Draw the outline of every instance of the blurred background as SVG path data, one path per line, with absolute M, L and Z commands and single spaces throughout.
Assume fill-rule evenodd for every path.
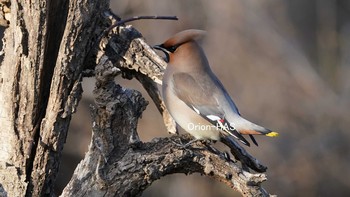
M 281 196 L 346 196 L 350 194 L 350 132 L 350 53 L 350 0 L 223 0 L 219 1 L 203 0 L 161 0 L 111 0 L 111 8 L 116 14 L 123 18 L 139 15 L 175 15 L 179 17 L 179 21 L 146 20 L 133 22 L 133 26 L 142 33 L 148 43 L 152 45 L 161 43 L 174 34 L 182 30 L 193 28 L 206 30 L 208 34 L 203 42 L 203 46 L 213 70 L 221 80 L 229 93 L 235 101 L 243 116 L 252 121 L 280 132 L 279 138 L 257 137 L 259 147 L 251 147 L 246 149 L 264 164 L 268 166 L 268 180 L 262 185 L 269 193 Z M 73 119 L 65 148 L 57 186 L 58 191 L 65 186 L 78 162 L 82 159 L 90 142 L 91 128 L 91 120 L 88 106 L 93 103 L 92 94 L 94 79 L 84 79 L 84 95 L 78 110 Z M 185 197 L 194 196 L 208 197 L 221 196 L 241 196 L 225 185 L 206 177 L 195 175 L 172 175 L 164 177 L 156 182 L 144 192 L 143 196 Z M 116 81 L 126 87 L 140 90 L 150 103 L 139 123 L 139 134 L 144 141 L 149 141 L 153 138 L 168 136 L 159 114 L 151 100 L 136 80 L 129 81 L 118 78 Z

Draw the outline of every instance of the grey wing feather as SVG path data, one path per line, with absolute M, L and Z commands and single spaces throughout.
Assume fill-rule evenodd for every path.
M 210 90 L 211 87 L 207 88 L 204 84 L 199 84 L 190 74 L 184 73 L 177 73 L 173 75 L 174 91 L 178 98 L 180 99 L 193 109 L 193 107 L 200 111 L 201 114 L 210 115 L 224 116 L 224 111 L 220 107 L 219 103 L 217 101 L 212 95 L 212 90 Z
M 213 91 L 215 91 L 215 87 L 207 83 L 198 83 L 190 74 L 186 73 L 177 73 L 173 75 L 174 92 L 177 96 L 180 99 L 193 110 L 195 111 L 204 118 L 210 122 L 214 125 L 216 125 L 218 120 L 227 122 L 224 111 L 220 106 L 220 105 L 215 97 L 213 97 Z M 237 131 L 228 124 L 225 124 L 230 127 L 229 130 L 223 130 L 240 140 L 243 143 L 249 146 L 249 142 Z M 217 117 L 220 119 L 213 119 L 213 117 Z M 234 104 L 232 105 L 236 108 Z

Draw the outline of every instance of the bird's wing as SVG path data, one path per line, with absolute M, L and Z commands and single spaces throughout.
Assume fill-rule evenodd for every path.
M 249 146 L 250 144 L 236 129 L 232 127 L 230 123 L 226 120 L 224 111 L 221 107 L 217 99 L 213 95 L 213 91 L 215 91 L 215 87 L 212 85 L 210 85 L 214 83 L 201 83 L 197 81 L 194 77 L 187 73 L 177 73 L 173 75 L 174 91 L 175 95 L 193 110 L 208 121 L 230 135 L 241 141 L 245 145 Z

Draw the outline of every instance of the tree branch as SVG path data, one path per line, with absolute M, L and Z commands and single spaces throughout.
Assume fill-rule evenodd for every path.
M 175 140 L 183 140 L 188 141 L 192 138 L 189 135 L 185 136 L 174 136 L 170 138 L 155 139 L 151 142 L 147 143 L 143 143 L 138 140 L 136 129 L 138 119 L 148 103 L 142 97 L 140 93 L 134 90 L 125 89 L 114 83 L 114 77 L 122 72 L 117 68 L 106 58 L 102 58 L 99 65 L 96 68 L 96 87 L 94 91 L 95 96 L 95 100 L 97 107 L 92 109 L 93 122 L 93 134 L 91 143 L 84 159 L 77 167 L 71 180 L 61 195 L 64 196 L 139 196 L 151 183 L 165 175 L 176 173 L 200 173 L 225 183 L 246 196 L 268 196 L 268 194 L 260 185 L 266 178 L 265 174 L 252 174 L 241 169 L 239 166 L 228 159 L 222 154 L 216 152 L 212 152 L 202 143 L 196 144 L 192 147 L 184 149 L 172 142 Z

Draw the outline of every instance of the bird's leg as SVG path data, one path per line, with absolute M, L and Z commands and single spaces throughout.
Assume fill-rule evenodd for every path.
M 170 138 L 170 141 L 177 146 L 182 147 L 183 147 L 183 141 L 182 143 L 181 138 L 177 139 L 181 142 L 180 143 L 176 142 L 175 139 Z
M 194 143 L 198 142 L 199 141 L 206 146 L 212 149 L 212 150 L 214 149 L 217 150 L 213 152 L 219 152 L 219 151 L 212 147 L 210 147 L 211 142 L 212 142 L 211 140 L 203 139 L 194 139 L 190 141 L 185 144 L 183 144 L 180 138 L 180 143 L 178 143 L 173 140 L 171 141 L 176 145 L 180 147 L 185 148 L 186 148 L 193 144 Z
M 171 142 L 177 146 L 182 147 L 184 146 L 183 141 L 182 143 L 181 138 L 177 139 L 181 142 L 180 143 L 176 142 L 175 139 L 170 138 Z

